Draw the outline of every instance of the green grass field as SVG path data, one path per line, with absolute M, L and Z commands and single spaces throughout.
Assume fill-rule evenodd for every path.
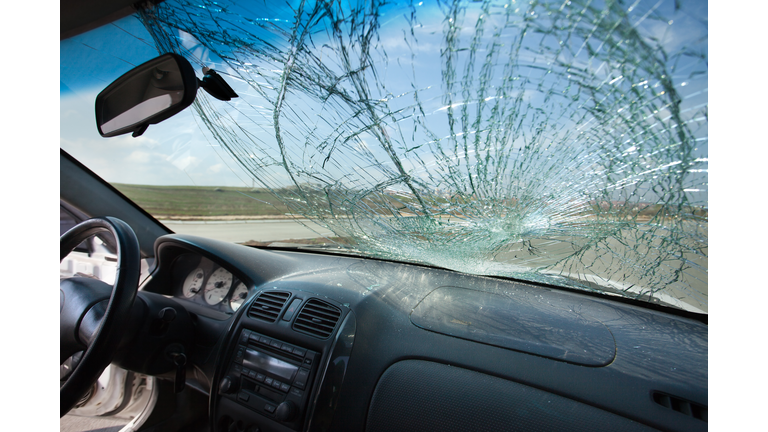
M 114 183 L 113 186 L 152 215 L 160 218 L 222 216 L 272 216 L 285 215 L 289 210 L 283 203 L 276 199 L 265 190 L 246 188 L 224 187 L 164 186 L 131 185 Z
M 288 207 L 264 189 L 240 188 L 236 187 L 164 186 L 134 185 L 114 183 L 113 186 L 152 215 L 161 219 L 211 217 L 282 217 L 289 213 Z M 612 215 L 644 222 L 656 218 L 663 220 L 670 217 L 670 213 L 665 212 L 659 204 L 630 204 L 605 202 L 592 204 L 591 209 L 583 210 L 590 214 L 604 214 L 610 211 Z M 386 215 L 391 215 L 393 209 L 405 210 L 403 214 L 410 214 L 411 210 L 406 209 L 406 203 L 412 208 L 419 208 L 414 198 L 406 196 L 396 198 L 380 194 L 365 202 L 370 210 Z M 706 221 L 708 214 L 707 210 L 688 206 L 683 209 L 675 209 L 688 215 L 692 215 Z M 289 190 L 279 190 L 278 193 L 284 196 L 290 196 Z M 437 204 L 441 204 L 444 199 L 438 197 Z M 322 201 L 323 197 L 314 197 Z M 609 210 L 611 206 L 616 208 Z

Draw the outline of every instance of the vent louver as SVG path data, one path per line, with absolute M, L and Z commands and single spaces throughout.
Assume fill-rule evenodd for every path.
M 339 309 L 325 302 L 315 299 L 310 299 L 306 304 L 298 315 L 293 325 L 294 330 L 319 338 L 324 339 L 331 335 L 341 314 Z
M 255 300 L 248 312 L 249 317 L 258 319 L 269 322 L 275 322 L 279 314 L 291 294 L 287 292 L 271 291 L 267 291 L 260 294 Z
M 673 396 L 658 392 L 653 392 L 653 400 L 660 405 L 703 421 L 707 423 L 708 411 L 708 407 L 701 405 Z

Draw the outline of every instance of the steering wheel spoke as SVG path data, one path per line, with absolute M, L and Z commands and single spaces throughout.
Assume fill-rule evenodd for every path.
M 89 311 L 110 298 L 112 290 L 111 286 L 99 280 L 85 277 L 71 277 L 60 281 L 60 347 L 61 355 L 60 364 L 76 352 L 87 348 L 99 323 L 94 323 L 94 315 Z M 91 318 L 86 320 L 87 316 Z
M 78 329 L 78 338 L 80 342 L 86 346 L 90 346 L 95 339 L 101 326 L 101 324 L 106 313 L 108 303 L 106 299 L 92 306 L 83 317 Z

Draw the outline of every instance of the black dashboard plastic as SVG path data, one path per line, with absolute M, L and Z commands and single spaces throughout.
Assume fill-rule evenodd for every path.
M 411 314 L 411 321 L 419 327 L 439 333 L 474 341 L 587 366 L 606 366 L 613 360 L 616 352 L 613 336 L 606 326 L 588 315 L 572 310 L 572 299 L 564 298 L 553 292 L 545 298 L 537 290 L 522 288 L 513 291 L 495 294 L 455 287 L 441 287 L 429 293 L 416 307 Z
M 406 360 L 394 364 L 386 370 L 376 388 L 368 417 L 366 431 L 379 432 L 413 430 L 443 432 L 523 430 L 528 431 L 583 431 L 587 432 L 640 431 L 656 430 L 641 424 L 596 408 L 524 385 L 469 370 L 432 362 L 417 360 Z M 425 394 L 441 395 L 433 398 L 423 398 Z
M 527 410 L 531 424 L 549 424 L 537 418 L 545 412 L 576 412 L 585 425 L 601 424 L 675 431 L 707 429 L 706 421 L 665 407 L 654 401 L 654 394 L 670 395 L 700 407 L 707 407 L 707 325 L 689 318 L 570 291 L 470 275 L 420 266 L 352 257 L 258 249 L 190 236 L 168 235 L 157 240 L 158 268 L 146 288 L 172 296 L 170 266 L 178 256 L 190 252 L 204 256 L 231 271 L 254 291 L 238 311 L 217 320 L 195 312 L 199 352 L 191 357 L 209 384 L 211 426 L 216 431 L 227 425 L 258 426 L 261 430 L 290 431 L 393 430 L 418 423 L 398 423 L 382 417 L 381 397 L 395 395 L 387 378 L 413 375 L 389 372 L 418 361 L 427 376 L 442 376 L 446 386 L 460 388 L 468 376 L 494 383 L 481 398 L 477 387 L 467 393 L 466 404 L 496 407 L 487 411 L 490 421 L 508 418 L 505 392 L 540 395 L 543 400 L 557 401 L 559 411 Z M 320 360 L 313 367 L 307 405 L 294 422 L 280 422 L 218 392 L 236 356 L 238 341 L 243 329 L 318 353 Z M 324 339 L 294 330 L 295 310 L 289 320 L 281 319 L 297 297 L 303 306 L 310 298 L 328 303 L 342 311 L 330 336 Z M 450 406 L 461 399 L 452 394 L 435 392 L 437 378 L 415 379 L 406 398 L 416 414 L 435 404 Z M 256 297 L 267 292 L 290 292 L 274 323 L 254 318 L 247 313 Z M 489 398 L 502 401 L 496 405 L 479 403 Z M 493 309 L 486 315 L 478 313 L 480 307 Z M 450 366 L 452 373 L 443 373 L 442 366 Z

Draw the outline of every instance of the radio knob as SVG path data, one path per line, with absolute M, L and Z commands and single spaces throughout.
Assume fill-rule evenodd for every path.
M 298 411 L 295 404 L 290 401 L 284 401 L 278 406 L 275 412 L 275 418 L 279 421 L 284 422 L 288 422 L 294 419 Z
M 236 386 L 235 383 L 235 379 L 229 376 L 225 376 L 221 381 L 220 383 L 219 390 L 220 393 L 225 394 L 234 392 Z

